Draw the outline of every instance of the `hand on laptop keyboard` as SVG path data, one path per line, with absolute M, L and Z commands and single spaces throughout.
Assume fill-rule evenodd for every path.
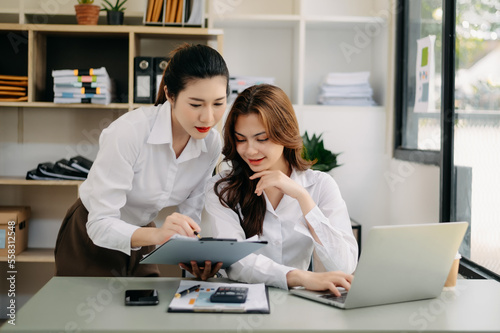
M 341 292 L 336 288 L 339 287 L 349 290 L 353 277 L 354 276 L 340 271 L 330 272 L 314 272 L 297 270 L 293 270 L 287 273 L 288 287 L 302 286 L 309 290 L 318 291 L 322 291 L 327 290 L 337 296 L 341 296 Z

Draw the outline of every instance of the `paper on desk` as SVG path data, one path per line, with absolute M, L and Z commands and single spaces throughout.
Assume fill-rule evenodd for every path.
M 176 293 L 199 284 L 200 288 L 196 291 L 179 298 L 173 298 L 168 309 L 169 312 L 231 312 L 254 313 L 270 313 L 269 304 L 265 285 L 263 283 L 259 284 L 220 283 L 216 282 L 207 282 L 191 280 L 182 280 Z M 211 294 L 215 292 L 218 287 L 229 285 L 236 287 L 248 287 L 248 292 L 246 302 L 241 304 L 235 303 L 212 303 L 209 299 Z

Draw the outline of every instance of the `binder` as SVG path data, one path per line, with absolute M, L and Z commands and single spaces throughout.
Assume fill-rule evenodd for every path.
M 27 101 L 27 77 L 23 76 L 0 75 L 0 101 Z
M 158 95 L 159 90 L 163 75 L 164 71 L 167 66 L 169 59 L 170 58 L 162 57 L 156 57 L 153 59 L 154 67 L 154 76 L 155 80 L 154 101 L 155 101 Z
M 134 103 L 148 103 L 146 104 L 154 103 L 153 97 L 154 81 L 153 75 L 154 75 L 153 61 L 153 57 L 134 57 Z
M 185 15 L 186 15 L 185 22 L 186 25 L 194 25 L 198 26 L 198 25 L 202 26 L 203 24 L 204 2 L 204 0 L 189 0 L 186 2 L 186 6 Z
M 37 168 L 37 174 L 49 178 L 51 177 L 56 179 L 73 180 L 85 180 L 87 177 L 81 174 L 76 175 L 75 174 L 60 168 L 56 169 L 54 168 L 54 164 L 49 162 L 40 163 Z
M 69 161 L 65 159 L 59 159 L 54 165 L 53 170 L 58 174 L 65 174 L 67 175 L 86 178 L 88 176 L 88 172 L 77 169 L 71 166 Z
M 71 69 L 53 70 L 52 73 L 52 77 L 73 76 L 103 76 L 107 77 L 109 76 L 105 67 L 101 67 L 99 68 L 95 68 L 75 69 Z
M 29 170 L 26 175 L 26 180 L 85 180 L 93 163 L 92 161 L 82 156 L 78 155 L 67 160 L 62 158 L 54 163 L 49 162 L 39 163 L 36 169 Z
M 80 155 L 78 155 L 71 158 L 70 157 L 69 164 L 70 166 L 76 169 L 86 173 L 90 173 L 89 172 L 94 162 Z
M 153 5 L 152 13 L 151 22 L 162 22 L 160 21 L 161 17 L 161 14 L 164 3 L 165 0 L 155 0 L 154 4 Z
M 146 21 L 147 22 L 151 22 L 152 20 L 154 4 L 155 1 L 153 0 L 148 0 L 147 8 Z
M 175 21 L 177 23 L 184 23 L 183 19 L 184 13 L 184 0 L 179 0 L 178 5 Z

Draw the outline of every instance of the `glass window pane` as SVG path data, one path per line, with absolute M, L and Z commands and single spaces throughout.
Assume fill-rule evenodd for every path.
M 500 275 L 500 141 L 500 1 L 460 0 L 457 2 L 456 29 L 456 64 L 455 97 L 456 113 L 454 151 L 454 159 L 456 174 L 456 220 L 466 220 L 471 222 L 471 227 L 461 248 L 461 254 L 466 257 Z
M 403 107 L 407 109 L 403 113 L 403 129 L 402 146 L 409 149 L 432 150 L 440 150 L 441 143 L 440 134 L 441 71 L 442 0 L 422 0 L 420 1 L 408 1 L 408 15 L 407 20 L 408 24 L 407 41 L 407 95 Z M 428 45 L 423 45 L 424 41 L 418 41 L 430 36 L 434 36 Z

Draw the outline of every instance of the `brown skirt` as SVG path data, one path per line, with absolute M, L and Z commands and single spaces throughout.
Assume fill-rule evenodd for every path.
M 55 275 L 60 276 L 100 276 L 117 277 L 125 276 L 129 277 L 160 276 L 159 270 L 157 265 L 147 264 L 139 264 L 139 260 L 146 254 L 154 250 L 155 246 L 145 246 L 137 251 L 132 251 L 130 256 L 120 251 L 105 248 L 96 246 L 88 236 L 86 228 L 86 223 L 88 219 L 88 212 L 79 198 L 67 212 L 58 234 L 55 250 L 55 266 L 56 270 Z M 150 222 L 146 227 L 155 227 L 154 222 Z

